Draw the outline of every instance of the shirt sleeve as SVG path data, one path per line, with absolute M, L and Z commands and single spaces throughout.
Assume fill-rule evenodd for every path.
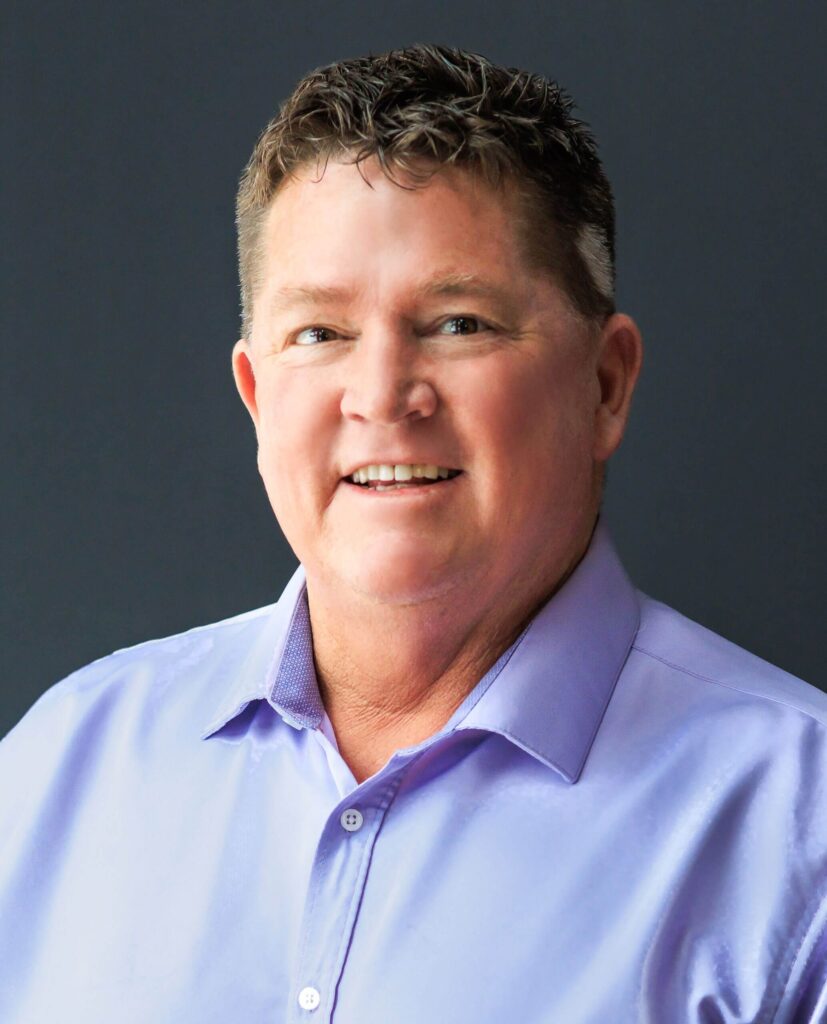
M 822 899 L 794 956 L 791 973 L 776 1014 L 772 1019 L 774 1024 L 827 1024 L 827 897 Z

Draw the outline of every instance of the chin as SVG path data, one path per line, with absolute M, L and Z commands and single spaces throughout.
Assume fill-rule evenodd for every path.
M 387 550 L 381 558 L 371 557 L 370 561 L 361 560 L 357 563 L 344 566 L 336 573 L 341 582 L 368 600 L 387 605 L 407 605 L 418 604 L 442 596 L 456 584 L 456 573 L 449 570 L 444 562 L 440 563 L 423 558 L 421 550 L 418 554 L 409 552 L 400 557 L 391 550 Z

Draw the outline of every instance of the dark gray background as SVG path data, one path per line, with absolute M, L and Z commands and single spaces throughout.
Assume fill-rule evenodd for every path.
M 303 72 L 332 61 L 426 40 L 462 46 L 560 80 L 596 132 L 618 202 L 620 306 L 639 320 L 648 349 L 627 442 L 613 462 L 606 511 L 620 550 L 637 585 L 758 654 L 823 687 L 821 598 L 824 412 L 825 6 L 815 3 L 550 2 L 518 5 L 418 2 L 376 3 L 152 3 L 5 3 L 0 36 L 2 88 L 2 341 L 3 345 L 2 668 L 0 735 L 53 681 L 111 650 L 274 601 L 294 565 L 256 474 L 253 432 L 232 385 L 229 353 L 237 334 L 233 201 L 238 176 L 260 130 Z

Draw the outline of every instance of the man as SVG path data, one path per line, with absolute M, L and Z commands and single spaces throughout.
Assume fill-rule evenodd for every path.
M 636 324 L 613 308 L 613 200 L 590 136 L 554 83 L 457 50 L 419 46 L 321 69 L 304 79 L 260 138 L 242 180 L 237 204 L 244 335 L 232 351 L 235 381 L 258 435 L 258 465 L 276 517 L 302 565 L 275 605 L 104 657 L 51 689 L 0 746 L 4 792 L 0 822 L 0 1018 L 5 1022 L 260 1022 L 604 1024 L 694 1022 L 804 1024 L 827 1020 L 827 911 L 827 697 L 633 590 L 598 514 L 606 463 L 621 441 L 642 357 Z

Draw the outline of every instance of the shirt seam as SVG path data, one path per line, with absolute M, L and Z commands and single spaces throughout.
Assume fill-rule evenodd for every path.
M 329 973 L 329 1008 L 328 1019 L 332 1020 L 335 1010 L 339 986 L 344 973 L 353 936 L 357 925 L 371 860 L 378 835 L 384 821 L 384 814 L 372 839 L 361 850 L 354 889 L 350 896 L 344 919 L 342 933 L 339 939 L 338 948 Z
M 720 679 L 700 673 L 674 662 L 643 647 L 633 644 L 632 649 L 657 661 L 674 670 L 702 681 L 725 688 L 732 691 L 753 697 L 758 700 L 764 700 L 800 713 L 817 724 L 823 727 L 827 726 L 823 720 L 807 710 L 795 704 L 785 700 L 728 683 Z
M 462 703 L 469 702 L 461 717 L 453 727 L 451 731 L 462 729 L 469 716 L 512 659 L 528 634 L 531 624 L 530 622 L 524 629 L 513 645 L 500 656 L 502 662 L 483 688 L 476 695 L 473 700 L 470 699 L 475 690 L 468 695 Z M 485 728 L 472 723 L 467 729 Z M 453 719 L 462 706 L 461 703 L 449 720 Z M 496 660 L 492 669 L 497 665 Z M 486 672 L 480 681 L 485 678 Z
M 567 783 L 572 784 L 578 776 L 571 774 L 565 766 L 551 758 L 545 753 L 512 732 L 501 728 L 475 726 L 467 731 L 485 731 L 489 736 L 498 735 L 508 740 L 533 757 L 546 767 L 561 775 Z
M 631 652 L 635 647 L 635 641 L 639 632 L 642 618 L 640 601 L 635 599 L 636 619 L 634 627 L 630 632 L 629 638 L 622 656 L 618 661 L 611 686 L 607 693 L 605 702 L 600 714 L 597 718 L 573 778 L 574 783 L 578 780 L 584 769 L 587 761 L 606 716 L 617 689 L 619 681 L 627 664 Z
M 366 846 L 361 859 L 359 873 L 361 877 L 361 885 L 357 885 L 352 895 L 348 911 L 348 917 L 353 914 L 350 928 L 345 928 L 341 940 L 335 963 L 339 963 L 339 969 L 331 987 L 332 991 L 329 1019 L 332 1020 L 338 1004 L 339 992 L 350 955 L 364 900 L 373 859 L 380 834 L 385 826 L 390 809 L 396 799 L 404 778 L 412 767 L 423 755 L 424 750 L 402 768 L 396 778 L 390 779 L 386 788 L 386 797 L 378 826 L 372 839 Z
M 777 999 L 768 1019 L 768 1024 L 778 1024 L 778 1013 L 785 996 L 803 947 L 810 933 L 810 927 L 817 919 L 825 904 L 825 892 L 822 892 L 815 902 L 815 909 L 807 920 L 807 926 L 802 933 L 789 960 L 789 967 L 785 974 Z M 817 951 L 820 939 L 827 933 L 827 919 L 825 919 L 816 933 L 814 934 L 812 948 L 803 964 L 803 974 L 805 974 L 810 961 Z
M 207 631 L 218 631 L 265 616 L 274 610 L 276 604 L 270 604 L 210 623 L 196 625 L 159 637 L 153 637 L 117 648 L 82 666 L 69 674 L 68 678 L 93 666 L 119 655 L 141 650 L 148 647 L 186 638 Z

